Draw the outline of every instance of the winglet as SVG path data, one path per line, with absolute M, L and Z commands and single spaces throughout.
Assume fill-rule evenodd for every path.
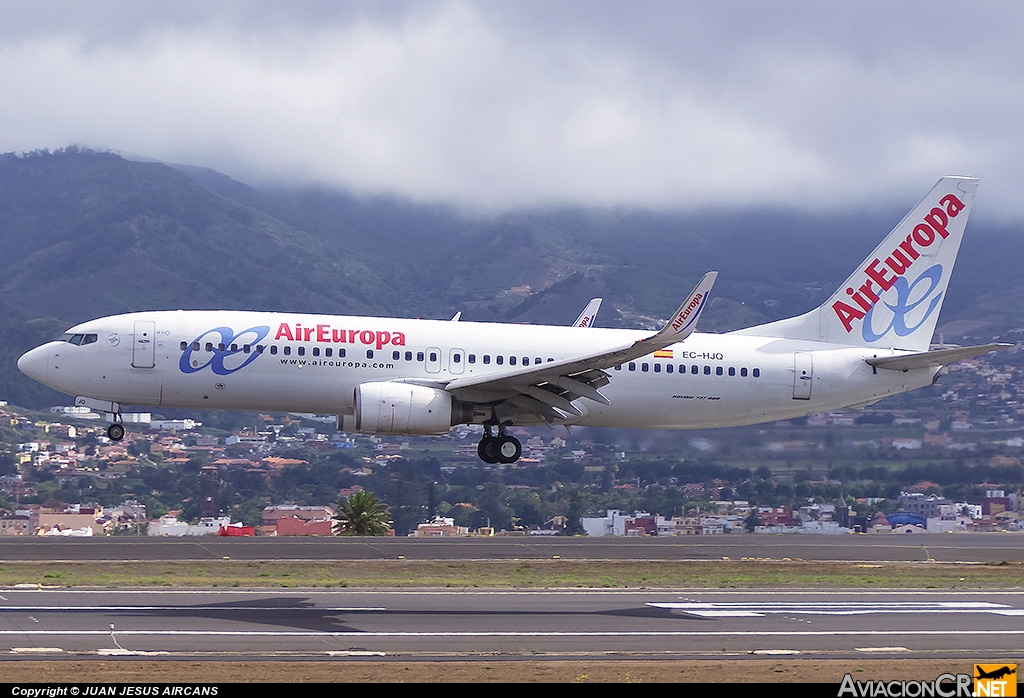
M 573 324 L 574 327 L 592 327 L 602 302 L 602 298 L 593 298 L 587 305 Z
M 710 292 L 718 275 L 717 270 L 706 273 L 688 297 L 682 303 L 666 325 L 655 335 L 647 340 L 664 344 L 679 342 L 687 338 L 695 329 L 700 316 L 707 303 Z

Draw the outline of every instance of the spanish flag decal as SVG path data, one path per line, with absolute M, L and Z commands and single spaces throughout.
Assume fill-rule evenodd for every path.
M 654 358 L 665 358 L 669 359 L 673 358 L 673 350 L 670 349 L 656 350 L 653 355 Z

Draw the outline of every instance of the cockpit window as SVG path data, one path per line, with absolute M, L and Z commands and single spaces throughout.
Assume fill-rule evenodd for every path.
M 98 340 L 98 335 L 94 333 L 89 333 L 85 334 L 81 333 L 65 333 L 60 337 L 58 341 L 64 341 L 76 345 L 84 345 L 94 343 Z

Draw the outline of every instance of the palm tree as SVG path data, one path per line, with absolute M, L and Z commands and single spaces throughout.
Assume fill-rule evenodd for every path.
M 383 536 L 388 535 L 393 524 L 387 506 L 382 502 L 370 491 L 362 490 L 339 502 L 338 513 L 334 518 L 339 522 L 339 535 L 348 535 L 355 536 L 360 535 Z

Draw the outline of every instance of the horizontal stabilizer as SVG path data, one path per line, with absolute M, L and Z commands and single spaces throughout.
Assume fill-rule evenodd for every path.
M 904 371 L 923 368 L 933 368 L 947 365 L 959 361 L 1013 345 L 1005 343 L 990 344 L 966 347 L 958 347 L 899 356 L 865 359 L 868 364 L 877 368 Z

